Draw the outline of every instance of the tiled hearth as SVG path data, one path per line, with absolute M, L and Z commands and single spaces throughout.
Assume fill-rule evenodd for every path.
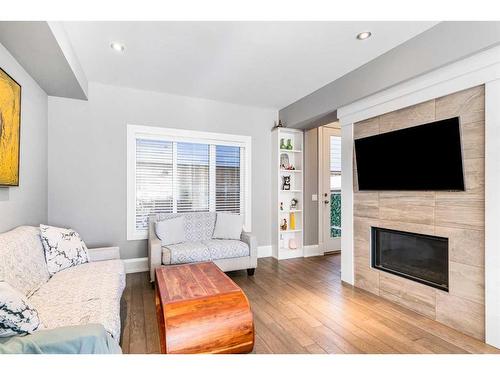
M 466 192 L 460 192 L 388 192 L 359 192 L 354 170 L 354 255 L 355 285 L 397 303 L 479 339 L 484 340 L 484 86 L 479 86 L 360 122 L 354 125 L 354 139 L 400 129 L 455 116 L 460 116 L 465 174 Z M 440 290 L 371 267 L 370 246 L 372 226 L 447 238 L 449 242 L 449 292 Z

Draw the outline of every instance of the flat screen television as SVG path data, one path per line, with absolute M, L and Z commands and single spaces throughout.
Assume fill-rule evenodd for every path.
M 359 190 L 406 190 L 465 191 L 459 118 L 455 117 L 422 125 L 368 137 L 355 140 L 355 150 L 358 184 Z

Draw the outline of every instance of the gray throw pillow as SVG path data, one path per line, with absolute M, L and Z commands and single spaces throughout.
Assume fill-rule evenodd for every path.
M 6 337 L 23 334 L 31 333 L 39 328 L 41 325 L 38 313 L 36 309 L 32 307 L 26 297 L 20 292 L 15 289 L 6 282 L 2 281 L 0 283 L 0 337 Z
M 157 236 L 161 241 L 163 246 L 181 243 L 186 241 L 184 229 L 184 216 L 180 216 L 171 218 L 156 222 L 155 225 L 155 231 Z
M 222 212 L 218 212 L 217 214 L 215 227 L 214 232 L 212 237 L 215 239 L 223 239 L 240 240 L 241 235 L 243 227 L 243 216 L 236 214 L 226 213 Z

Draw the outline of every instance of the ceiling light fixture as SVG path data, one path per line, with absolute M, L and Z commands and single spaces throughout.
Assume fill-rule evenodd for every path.
M 118 52 L 122 52 L 126 49 L 125 48 L 124 44 L 117 42 L 112 42 L 110 45 L 110 47 L 114 50 Z
M 372 36 L 371 32 L 367 31 L 363 31 L 365 32 L 359 32 L 361 33 L 357 34 L 356 38 L 359 40 L 363 40 L 367 39 Z

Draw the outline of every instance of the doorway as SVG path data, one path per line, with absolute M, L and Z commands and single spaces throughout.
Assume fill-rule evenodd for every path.
M 319 212 L 320 230 L 319 237 L 322 242 L 323 253 L 334 252 L 340 252 L 341 248 L 341 135 L 340 124 L 337 122 L 319 128 L 319 141 L 321 152 L 318 153 L 319 161 L 319 187 L 320 193 Z

